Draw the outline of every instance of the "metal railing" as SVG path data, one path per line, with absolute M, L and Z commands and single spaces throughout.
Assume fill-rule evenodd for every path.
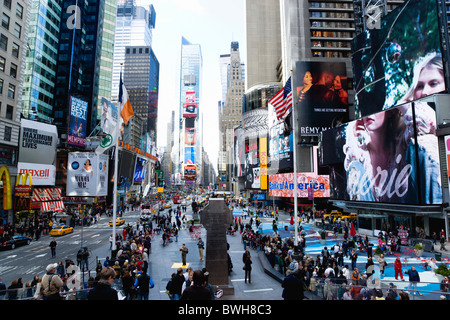
M 347 290 L 350 293 L 352 300 L 374 300 L 378 297 L 387 300 L 391 300 L 393 296 L 398 297 L 393 300 L 450 300 L 450 292 L 436 291 L 432 291 L 420 289 L 420 286 L 434 283 L 420 282 L 414 287 L 407 281 L 388 281 L 393 283 L 396 288 L 392 288 L 384 284 L 373 284 L 363 285 L 347 283 L 341 284 L 334 283 L 329 280 L 322 280 L 318 282 L 313 281 L 308 285 L 306 289 L 320 300 L 346 300 L 344 294 Z M 407 286 L 404 288 L 399 288 L 395 285 L 400 284 Z

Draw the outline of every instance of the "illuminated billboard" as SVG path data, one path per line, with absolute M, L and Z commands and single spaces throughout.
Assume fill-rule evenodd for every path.
M 343 62 L 320 62 L 296 61 L 293 76 L 293 86 L 294 102 L 299 116 L 298 121 L 300 136 L 304 137 L 313 136 L 317 137 L 322 131 L 332 127 L 335 127 L 348 121 L 348 100 L 347 83 L 346 64 Z
M 421 205 L 442 203 L 442 195 L 438 140 L 436 134 L 436 113 L 433 105 L 423 102 L 412 102 L 350 122 L 340 127 L 323 132 L 320 147 L 320 164 L 329 166 L 332 189 L 330 198 L 338 200 L 361 201 Z
M 142 183 L 144 180 L 146 176 L 147 172 L 148 161 L 147 160 L 137 156 L 136 161 L 134 176 L 134 183 Z
M 446 91 L 441 53 L 441 40 L 439 34 L 439 26 L 436 0 L 409 0 L 381 19 L 381 29 L 366 30 L 352 40 L 352 58 L 354 79 L 355 101 L 355 107 L 357 118 L 363 117 L 430 94 L 431 88 L 436 93 Z
M 88 102 L 82 100 L 71 96 L 70 99 L 70 111 L 68 139 L 67 143 L 70 145 L 84 148 L 86 145 L 86 133 L 88 110 Z
M 308 188 L 313 188 L 315 198 L 326 198 L 330 197 L 330 187 L 329 176 L 325 175 L 317 175 L 313 173 L 297 173 L 297 197 L 302 198 L 308 198 Z M 294 172 L 285 174 L 269 175 L 269 196 L 284 197 L 294 197 Z

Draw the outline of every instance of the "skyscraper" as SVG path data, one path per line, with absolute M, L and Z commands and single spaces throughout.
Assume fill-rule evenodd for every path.
M 53 119 L 54 89 L 57 80 L 56 75 L 56 68 L 58 59 L 59 47 L 59 36 L 62 8 L 62 0 L 50 0 L 46 1 L 38 0 L 32 0 L 30 4 L 30 21 L 28 29 L 28 42 L 23 46 L 28 48 L 26 52 L 26 63 L 23 86 L 22 107 L 22 113 L 25 118 L 51 123 Z
M 126 48 L 123 78 L 123 82 L 127 89 L 133 109 L 136 115 L 145 119 L 145 124 L 144 133 L 149 133 L 152 141 L 156 145 L 157 122 L 158 110 L 159 67 L 159 63 L 151 47 L 145 46 L 138 46 L 136 47 L 130 46 Z
M 230 48 L 228 63 L 225 68 L 221 55 L 221 71 L 225 73 L 220 75 L 222 79 L 227 79 L 223 92 L 225 92 L 225 100 L 221 107 L 221 111 L 219 115 L 220 119 L 220 133 L 219 176 L 222 184 L 228 183 L 226 189 L 229 190 L 232 174 L 231 165 L 233 162 L 232 154 L 234 142 L 234 128 L 242 124 L 242 106 L 243 96 L 245 92 L 245 82 L 244 71 L 245 67 L 241 60 L 238 42 L 232 42 Z
M 121 63 L 124 63 L 125 57 L 125 48 L 128 46 L 146 46 L 151 47 L 152 43 L 152 31 L 155 27 L 156 15 L 153 5 L 150 5 L 147 9 L 141 6 L 137 6 L 135 0 L 117 0 L 117 11 L 114 52 L 112 78 L 112 83 L 111 96 L 112 100 L 117 100 L 118 98 L 120 74 L 121 70 Z
M 0 29 L 0 137 L 0 147 L 2 158 L 1 164 L 7 165 L 12 175 L 16 173 L 19 139 L 20 121 L 20 116 L 22 101 L 22 84 L 24 80 L 25 59 L 27 48 L 28 25 L 29 23 L 29 1 L 3 1 L 0 5 L 0 13 L 2 17 L 2 23 Z
M 200 123 L 201 114 L 199 111 L 202 106 L 200 101 L 202 84 L 202 77 L 203 59 L 200 45 L 190 43 L 186 38 L 182 37 L 181 46 L 180 74 L 179 83 L 179 106 L 177 114 L 180 123 L 176 126 L 176 131 L 174 145 L 174 161 L 175 165 L 174 170 L 176 182 L 181 183 L 181 178 L 184 174 L 185 166 L 188 165 L 191 170 L 194 166 L 196 170 L 191 172 L 201 172 L 202 160 L 202 135 Z M 188 185 L 200 178 L 195 174 L 191 174 L 187 180 Z

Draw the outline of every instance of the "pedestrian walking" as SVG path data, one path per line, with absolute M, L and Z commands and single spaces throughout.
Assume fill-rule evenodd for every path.
M 440 250 L 447 251 L 447 249 L 445 247 L 446 237 L 445 239 L 445 234 L 442 234 L 441 232 L 440 243 Z
M 180 249 L 182 257 L 182 265 L 185 266 L 186 264 L 186 256 L 188 253 L 188 249 L 185 245 L 184 243 Z
M 395 279 L 398 280 L 398 279 L 399 274 L 402 281 L 403 281 L 402 265 L 401 261 L 399 256 L 398 255 L 394 263 Z
M 251 256 L 247 254 L 245 262 L 243 269 L 245 270 L 245 282 L 246 284 L 248 279 L 248 283 L 251 283 L 251 274 L 252 266 Z
M 197 243 L 198 248 L 199 252 L 200 260 L 204 260 L 203 253 L 204 247 L 204 243 L 201 237 L 199 237 L 199 241 Z
M 52 257 L 55 257 L 56 255 L 56 249 L 57 243 L 55 239 L 53 238 L 49 245 L 50 249 L 51 249 L 51 253 Z
M 420 277 L 418 272 L 417 271 L 413 265 L 410 270 L 406 270 L 404 274 L 408 274 L 409 278 L 410 284 L 409 288 L 413 290 L 414 291 L 413 294 L 415 294 L 417 292 L 421 297 L 422 295 L 417 289 L 417 285 L 420 281 Z

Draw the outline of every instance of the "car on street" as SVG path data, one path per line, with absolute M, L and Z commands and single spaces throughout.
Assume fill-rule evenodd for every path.
M 171 204 L 169 203 L 165 203 L 164 205 L 164 209 L 170 209 L 171 208 Z
M 19 246 L 25 245 L 29 245 L 31 243 L 32 239 L 31 237 L 19 235 L 15 235 L 8 239 L 3 239 L 0 243 L 0 248 L 3 249 L 14 249 Z
M 119 226 L 124 224 L 125 222 L 126 221 L 122 218 L 118 217 L 117 219 L 116 217 L 116 226 Z M 111 219 L 109 222 L 109 226 L 111 226 L 112 228 L 113 223 Z
M 73 227 L 69 227 L 65 225 L 61 225 L 54 227 L 50 232 L 50 236 L 61 236 L 72 233 L 73 231 Z

